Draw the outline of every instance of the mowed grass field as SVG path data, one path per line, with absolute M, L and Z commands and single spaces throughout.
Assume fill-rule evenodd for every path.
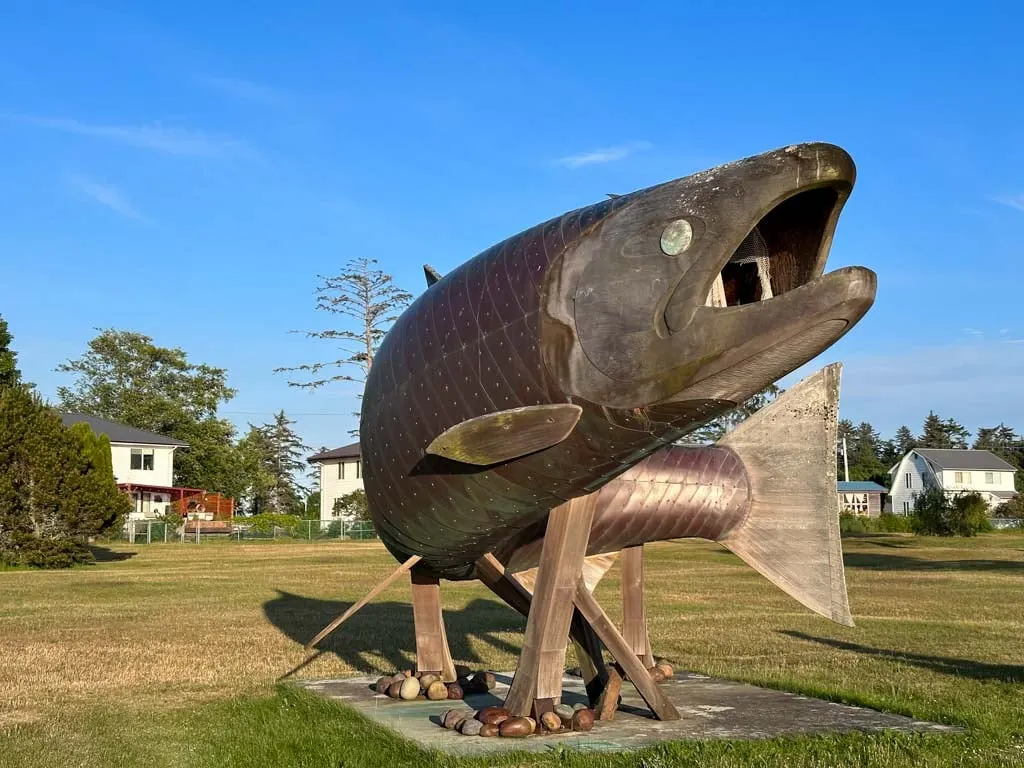
M 1024 765 L 1024 535 L 992 534 L 966 541 L 883 535 L 844 539 L 848 583 L 857 628 L 843 628 L 808 612 L 720 547 L 706 542 L 668 542 L 647 547 L 648 612 L 655 651 L 681 669 L 767 685 L 965 727 L 966 735 L 861 734 L 754 742 L 681 742 L 621 755 L 556 752 L 469 761 L 425 752 L 351 712 L 276 683 L 291 670 L 301 677 L 340 676 L 413 666 L 413 638 L 408 586 L 395 585 L 324 643 L 326 651 L 306 665 L 302 643 L 396 567 L 379 543 L 212 543 L 114 547 L 99 564 L 64 572 L 0 571 L 0 766 L 282 766 L 520 765 L 621 766 L 962 766 Z M 457 661 L 500 670 L 513 669 L 525 622 L 475 582 L 443 585 L 449 639 Z M 612 617 L 620 617 L 617 567 L 599 586 L 598 596 Z

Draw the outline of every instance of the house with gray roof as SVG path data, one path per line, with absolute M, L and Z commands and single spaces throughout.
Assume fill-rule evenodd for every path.
M 890 496 L 893 512 L 897 514 L 910 514 L 914 509 L 916 496 L 929 487 L 940 487 L 950 496 L 965 492 L 978 492 L 992 509 L 1016 496 L 1014 479 L 1017 471 L 1015 467 L 989 451 L 982 450 L 917 448 L 911 451 L 889 470 L 891 479 Z
M 119 486 L 132 497 L 134 506 L 128 519 L 148 519 L 166 512 L 171 502 L 202 491 L 201 489 L 174 488 L 174 456 L 176 451 L 188 448 L 188 444 L 180 440 L 85 414 L 62 412 L 61 417 L 65 427 L 84 422 L 97 434 L 105 435 L 110 440 L 114 477 Z
M 877 517 L 881 514 L 883 507 L 883 502 L 887 489 L 879 484 L 869 481 L 837 481 L 837 489 L 840 512 L 843 512 L 871 517 Z

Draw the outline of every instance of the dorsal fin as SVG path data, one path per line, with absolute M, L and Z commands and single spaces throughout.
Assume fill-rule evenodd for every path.
M 440 280 L 442 276 L 438 271 L 429 265 L 424 264 L 423 269 L 427 285 L 428 288 Z
M 567 403 L 528 406 L 490 413 L 461 422 L 451 427 L 434 439 L 426 449 L 428 453 L 467 464 L 486 466 L 517 458 L 553 446 L 565 439 L 577 424 L 582 412 L 581 406 Z
M 620 197 L 621 195 L 613 193 L 605 193 L 608 198 L 610 199 L 614 199 Z

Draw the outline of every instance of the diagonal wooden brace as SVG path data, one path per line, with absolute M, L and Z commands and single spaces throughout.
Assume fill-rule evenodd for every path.
M 575 604 L 641 696 L 659 720 L 677 720 L 680 716 L 675 708 L 652 678 L 640 659 L 633 653 L 633 649 L 625 640 L 586 587 L 581 578 L 577 584 L 573 599 Z

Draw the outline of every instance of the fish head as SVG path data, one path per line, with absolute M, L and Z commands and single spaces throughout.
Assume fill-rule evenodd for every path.
M 853 159 L 839 146 L 810 142 L 778 149 L 608 201 L 614 207 L 567 244 L 545 292 L 544 362 L 568 395 L 613 408 L 642 408 L 659 404 L 704 399 L 737 404 L 821 353 L 848 331 L 874 303 L 877 275 L 864 267 L 850 267 L 823 274 L 839 215 L 853 187 L 856 173 Z

